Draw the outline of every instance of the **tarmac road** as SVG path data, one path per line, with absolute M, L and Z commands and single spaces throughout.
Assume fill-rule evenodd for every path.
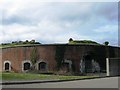
M 45 83 L 41 83 L 27 84 L 12 85 L 4 85 L 1 87 L 6 88 L 118 88 L 118 77 L 110 77 L 108 78 L 95 79 L 83 80 L 71 81 L 63 82 L 59 82 Z

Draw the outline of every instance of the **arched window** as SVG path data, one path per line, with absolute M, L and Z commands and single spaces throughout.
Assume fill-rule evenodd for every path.
M 29 70 L 30 70 L 30 69 L 32 65 L 30 61 L 31 60 L 24 60 L 26 61 L 22 61 L 22 70 L 23 72 Z
M 31 63 L 27 62 L 25 63 L 24 64 L 24 70 L 29 70 L 30 68 L 30 64 Z
M 38 63 L 38 70 L 40 70 L 45 71 L 47 68 L 47 64 L 45 62 L 42 62 Z
M 72 65 L 72 61 L 68 59 L 65 59 L 63 63 L 62 63 L 64 67 L 64 68 L 68 73 L 72 68 L 71 69 Z
M 88 54 L 83 57 L 85 64 L 85 72 L 87 73 L 91 73 L 92 71 L 92 56 L 89 54 Z
M 4 64 L 4 70 L 7 71 L 11 71 L 11 62 L 9 61 L 5 61 Z
M 5 63 L 5 71 L 8 70 L 9 71 L 10 64 L 8 63 L 9 62 Z
M 63 65 L 67 72 L 68 71 L 69 73 L 70 70 L 70 66 L 69 68 L 70 64 L 67 62 L 66 61 Z

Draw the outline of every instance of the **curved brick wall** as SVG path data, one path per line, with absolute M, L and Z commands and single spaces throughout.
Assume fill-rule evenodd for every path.
M 118 54 L 119 52 L 120 54 L 120 48 L 116 47 L 106 47 L 108 48 L 107 50 L 105 46 L 88 45 L 71 45 L 61 44 L 55 45 L 57 44 L 50 44 L 52 45 L 45 44 L 47 45 L 26 46 L 22 46 L 12 47 L 2 48 L 2 54 L 0 51 L 0 55 L 2 55 L 2 57 L 0 61 L 2 61 L 2 71 L 4 68 L 4 61 L 8 60 L 11 61 L 11 65 L 12 67 L 11 69 L 16 72 L 22 72 L 22 61 L 26 60 L 30 60 L 30 54 L 33 48 L 36 47 L 39 54 L 39 59 L 41 59 L 47 62 L 48 64 L 48 70 L 51 71 L 55 70 L 56 64 L 55 56 L 56 50 L 56 46 L 66 46 L 66 50 L 64 55 L 64 59 L 66 59 L 70 60 L 74 62 L 75 71 L 79 72 L 80 66 L 80 61 L 83 56 L 87 53 L 91 51 L 95 53 L 95 59 L 99 62 L 102 69 L 105 69 L 106 68 L 105 64 L 106 66 L 106 58 L 108 54 L 110 58 L 111 56 L 112 58 L 116 57 L 120 57 Z

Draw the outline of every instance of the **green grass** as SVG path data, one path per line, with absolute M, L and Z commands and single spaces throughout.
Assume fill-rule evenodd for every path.
M 40 79 L 43 80 L 47 79 L 48 80 L 52 79 L 63 80 L 75 79 L 86 78 L 92 78 L 97 76 L 69 76 L 55 75 L 50 75 L 42 74 L 38 74 L 24 73 L 8 73 L 4 72 L 3 74 L 2 72 L 2 79 L 5 80 L 36 80 Z
M 18 46 L 31 45 L 35 45 L 33 44 L 17 44 L 19 45 L 14 44 L 2 45 L 0 43 L 0 48 L 11 47 Z
M 0 81 L 2 78 L 2 73 L 0 73 Z

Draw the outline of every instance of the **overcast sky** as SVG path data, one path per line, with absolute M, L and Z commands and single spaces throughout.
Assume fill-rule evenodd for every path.
M 66 2 L 61 1 L 57 2 L 58 1 L 41 2 L 41 0 L 4 0 L 0 6 L 0 7 L 2 11 L 2 16 L 0 19 L 1 23 L 0 24 L 0 43 L 7 42 L 23 40 L 30 40 L 34 39 L 42 43 L 67 43 L 70 37 L 71 38 L 79 40 L 86 40 L 84 39 L 96 41 L 102 43 L 105 41 L 109 41 L 111 45 L 117 45 L 118 43 L 118 3 L 116 2 L 93 2 L 94 0 L 91 2 L 79 2 L 74 0 L 74 2 L 65 0 Z M 114 0 L 107 0 L 110 1 L 116 1 Z

